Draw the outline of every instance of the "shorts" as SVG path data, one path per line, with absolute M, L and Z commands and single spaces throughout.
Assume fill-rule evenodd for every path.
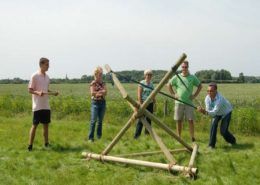
M 191 107 L 187 105 L 183 104 L 176 103 L 175 106 L 174 116 L 174 120 L 178 121 L 182 121 L 184 118 L 184 116 L 186 120 L 194 120 L 194 108 Z
M 51 115 L 51 111 L 49 110 L 37 110 L 39 111 L 34 111 L 33 114 L 33 124 L 36 125 L 40 123 L 45 124 L 47 124 L 51 122 L 51 118 L 50 120 Z

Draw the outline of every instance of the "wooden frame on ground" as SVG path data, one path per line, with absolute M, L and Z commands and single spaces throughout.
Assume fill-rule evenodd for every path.
M 162 122 L 154 115 L 147 110 L 146 109 L 151 101 L 168 81 L 176 72 L 178 68 L 185 59 L 187 55 L 183 54 L 172 68 L 166 74 L 160 82 L 141 106 L 131 97 L 129 95 L 118 79 L 115 73 L 111 69 L 108 65 L 104 65 L 108 73 L 111 73 L 113 80 L 115 84 L 121 93 L 123 97 L 129 104 L 134 111 L 131 117 L 107 147 L 99 154 L 83 152 L 82 155 L 89 159 L 94 159 L 102 161 L 119 162 L 119 163 L 132 164 L 149 167 L 163 169 L 168 170 L 171 172 L 175 171 L 182 172 L 186 174 L 190 177 L 194 177 L 198 174 L 198 169 L 194 167 L 194 163 L 198 150 L 198 145 L 194 142 L 192 147 L 188 144 L 181 138 L 177 134 L 164 123 Z M 108 154 L 118 142 L 130 127 L 132 123 L 137 119 L 141 119 L 144 126 L 149 132 L 152 137 L 158 145 L 162 151 L 130 154 L 126 154 L 125 156 L 108 156 Z M 191 153 L 191 157 L 188 166 L 184 166 L 178 165 L 176 160 L 173 156 L 173 151 L 168 149 L 161 139 L 147 121 L 144 117 L 148 117 L 150 119 L 172 137 L 185 147 L 184 149 L 180 149 L 172 150 L 180 152 L 183 151 Z M 127 156 L 137 156 L 143 155 L 156 154 L 157 153 L 163 153 L 169 163 L 167 164 L 145 161 L 123 158 Z

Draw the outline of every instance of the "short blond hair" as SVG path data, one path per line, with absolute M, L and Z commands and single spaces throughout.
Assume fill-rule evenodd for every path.
M 183 64 L 186 64 L 189 68 L 189 63 L 186 59 L 184 62 L 183 60 Z
M 144 76 L 149 75 L 147 74 L 152 74 L 153 73 L 151 69 L 146 69 L 144 72 Z
M 96 78 L 96 77 L 99 73 L 103 73 L 103 71 L 102 67 L 98 66 L 94 69 L 93 73 L 95 80 Z

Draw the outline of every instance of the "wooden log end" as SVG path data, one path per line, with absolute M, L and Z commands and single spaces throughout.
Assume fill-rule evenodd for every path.
M 196 180 L 197 178 L 198 172 L 199 172 L 197 168 L 196 168 L 192 171 L 194 172 L 186 173 L 185 177 L 189 178 L 193 180 Z
M 81 154 L 83 158 L 89 159 L 90 158 L 91 158 L 92 153 L 86 152 L 82 152 L 82 154 Z
M 88 153 L 86 152 L 82 152 L 81 156 L 82 154 L 82 157 L 87 157 L 88 155 Z
M 105 64 L 104 68 L 106 69 L 107 73 L 113 72 L 112 71 L 112 70 L 108 64 Z

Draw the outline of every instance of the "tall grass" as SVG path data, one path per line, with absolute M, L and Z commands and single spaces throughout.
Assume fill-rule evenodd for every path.
M 260 125 L 259 121 L 260 117 L 260 85 L 244 84 L 221 84 L 218 88 L 221 93 L 228 99 L 230 100 L 234 108 L 231 125 L 231 129 L 246 134 L 256 134 L 260 132 Z M 56 90 L 60 90 L 60 96 L 56 97 L 50 97 L 50 105 L 53 111 L 53 118 L 58 119 L 85 120 L 89 119 L 91 101 L 89 93 L 89 84 L 52 84 L 50 88 Z M 31 114 L 31 97 L 26 90 L 27 85 L 0 85 L 0 115 L 10 117 L 20 114 Z M 116 118 L 129 117 L 132 111 L 123 99 L 117 89 L 109 84 L 107 84 L 108 88 L 107 105 L 107 109 L 106 116 Z M 157 110 L 155 114 L 159 117 L 168 120 L 172 120 L 173 110 L 174 104 L 173 100 L 168 100 L 168 108 L 169 114 L 164 118 L 164 103 L 166 99 L 165 97 L 158 95 L 157 98 Z M 197 127 L 201 130 L 208 130 L 210 119 L 196 112 L 196 122 L 198 123 Z M 131 96 L 135 98 L 136 96 L 136 84 L 123 84 Z M 206 89 L 206 84 L 197 99 L 203 103 Z M 163 90 L 167 93 L 166 89 Z

